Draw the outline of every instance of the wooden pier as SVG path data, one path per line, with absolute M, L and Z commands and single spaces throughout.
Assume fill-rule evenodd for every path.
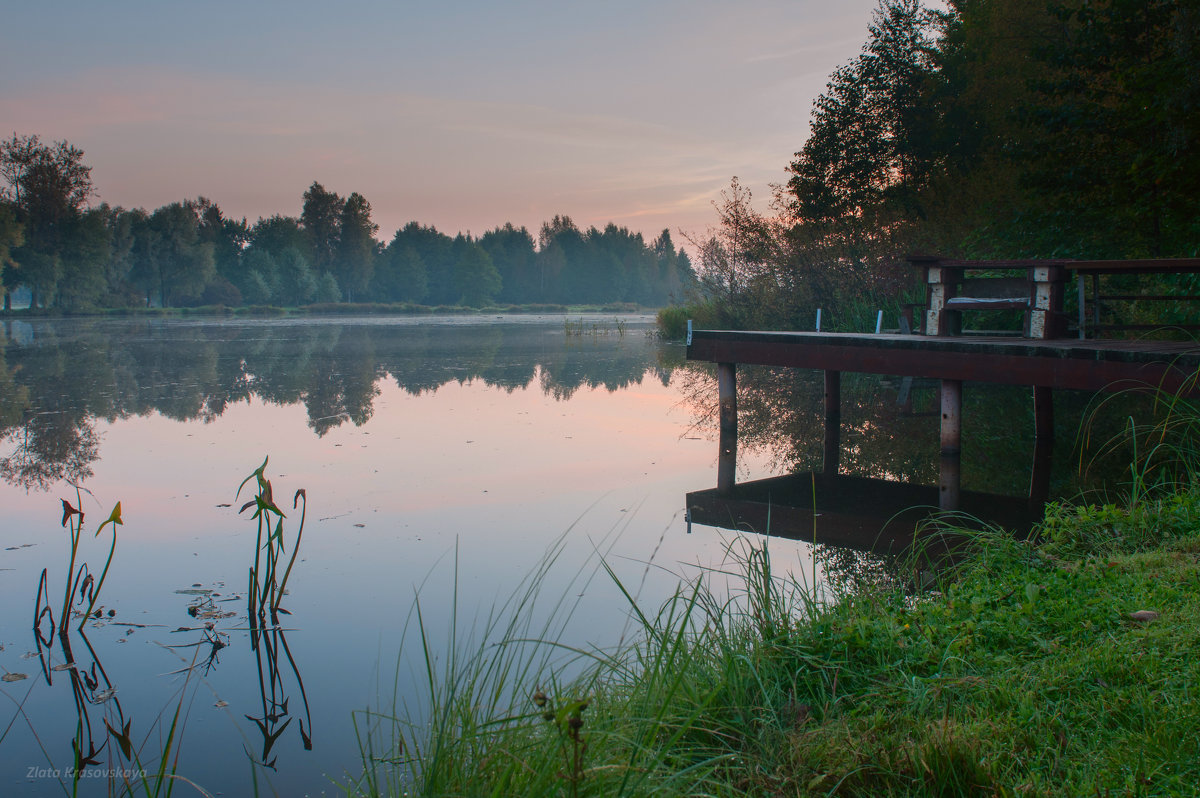
M 1116 391 L 1141 388 L 1193 396 L 1200 394 L 1200 343 L 1191 341 L 1101 340 L 1086 337 L 1100 331 L 1135 328 L 1101 323 L 1103 302 L 1200 300 L 1200 296 L 1103 293 L 1099 280 L 1104 275 L 1175 275 L 1200 273 L 1200 259 L 1120 260 L 1008 260 L 993 262 L 914 256 L 907 259 L 922 272 L 927 301 L 919 324 L 910 315 L 900 327 L 923 335 L 862 335 L 833 332 L 765 332 L 688 329 L 688 359 L 715 363 L 720 407 L 720 446 L 715 490 L 688 493 L 689 520 L 730 528 L 756 528 L 772 517 L 775 534 L 786 534 L 794 527 L 862 548 L 872 533 L 887 533 L 905 503 L 934 505 L 935 488 L 915 486 L 889 487 L 839 474 L 841 434 L 841 373 L 853 372 L 940 380 L 941 438 L 940 484 L 936 489 L 936 508 L 968 511 L 997 503 L 997 498 L 961 491 L 962 384 L 973 383 L 1032 386 L 1034 426 L 1033 472 L 1026 501 L 1012 505 L 1034 518 L 1049 494 L 1055 390 Z M 736 368 L 741 365 L 807 368 L 824 372 L 824 461 L 821 473 L 807 475 L 798 489 L 795 475 L 736 485 L 738 421 Z M 964 335 L 963 314 L 981 310 L 1014 310 L 1024 313 L 1023 337 Z M 1073 335 L 1063 301 L 1072 271 L 1078 284 L 1078 320 Z M 1086 281 L 1092 281 L 1091 313 L 1087 313 Z M 810 498 L 813 485 L 821 485 L 826 497 Z M 879 504 L 885 515 L 863 506 Z
M 715 331 L 692 331 L 687 359 L 716 363 L 718 376 L 720 443 L 717 490 L 729 490 L 735 483 L 737 427 L 736 373 L 738 364 L 815 369 L 825 372 L 825 472 L 837 474 L 840 448 L 841 372 L 854 372 L 940 380 L 940 507 L 951 511 L 960 508 L 959 461 L 961 446 L 963 384 L 967 382 L 1032 386 L 1036 439 L 1043 448 L 1053 437 L 1052 390 L 1113 391 L 1144 388 L 1187 394 L 1200 393 L 1196 375 L 1200 369 L 1200 344 L 1189 342 L 1058 340 L 904 335 L 866 335 L 835 333 Z M 1037 455 L 1034 462 L 1048 469 L 1048 457 Z M 1035 471 L 1032 484 L 1043 484 L 1046 476 Z

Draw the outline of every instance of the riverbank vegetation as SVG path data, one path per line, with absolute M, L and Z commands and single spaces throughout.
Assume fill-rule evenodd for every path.
M 496 305 L 636 303 L 656 307 L 682 295 L 695 279 L 687 254 L 676 248 L 667 229 L 652 241 L 616 224 L 582 230 L 565 214 L 543 223 L 536 240 L 527 229 L 505 224 L 476 237 L 461 233 L 453 237 L 413 220 L 397 231 L 385 245 L 377 239 L 369 201 L 355 191 L 345 198 L 315 182 L 304 192 L 299 216 L 276 215 L 253 222 L 225 217 L 217 203 L 203 197 L 168 204 L 152 211 L 89 204 L 96 192 L 82 151 L 65 141 L 45 143 L 36 135 L 15 135 L 0 144 L 0 291 L 9 310 L 14 292 L 21 291 L 31 307 L 75 311 L 108 308 L 227 306 L 305 306 L 350 303 L 484 307 Z
M 773 573 L 767 542 L 732 549 L 729 568 L 684 581 L 676 595 L 658 610 L 628 604 L 639 631 L 638 642 L 617 651 L 578 651 L 570 663 L 554 637 L 532 644 L 524 595 L 514 600 L 513 616 L 495 621 L 485 644 L 450 652 L 426 651 L 432 722 L 408 724 L 405 717 L 371 712 L 358 718 L 367 773 L 349 791 L 369 795 L 992 795 L 1195 795 L 1200 776 L 1199 711 L 1193 696 L 1200 666 L 1191 654 L 1199 639 L 1194 618 L 1200 609 L 1200 505 L 1193 494 L 1174 494 L 1128 507 L 1053 507 L 1035 539 L 1018 540 L 999 530 L 975 531 L 957 561 L 933 562 L 916 555 L 874 581 L 872 591 L 820 597 L 803 578 Z
M 717 223 L 711 234 L 696 242 L 700 287 L 685 311 L 702 328 L 813 329 L 815 308 L 824 308 L 822 329 L 873 331 L 876 309 L 885 309 L 885 326 L 894 327 L 902 303 L 923 300 L 916 271 L 902 261 L 910 252 L 979 259 L 1197 257 L 1200 251 L 1200 199 L 1192 188 L 1200 177 L 1200 80 L 1195 69 L 1200 18 L 1190 4 L 1175 0 L 1086 2 L 1082 0 L 1023 2 L 957 0 L 927 7 L 916 0 L 882 0 L 859 56 L 835 70 L 813 109 L 809 135 L 787 168 L 785 183 L 774 188 L 769 212 L 756 210 L 749 190 L 735 179 L 716 206 Z M 1163 303 L 1128 303 L 1114 323 L 1196 322 L 1195 313 Z M 1188 296 L 1197 294 L 1194 276 L 1179 275 L 1142 288 L 1148 294 Z
M 490 617 L 482 638 L 460 637 L 449 651 L 422 649 L 421 686 L 434 705 L 414 718 L 399 706 L 358 716 L 366 773 L 346 788 L 354 795 L 703 795 L 922 796 L 1197 795 L 1200 777 L 1199 711 L 1193 697 L 1200 667 L 1192 653 L 1200 638 L 1200 496 L 1194 432 L 1200 408 L 1165 396 L 1155 423 L 1110 436 L 1090 422 L 1081 428 L 1082 463 L 1120 451 L 1129 453 L 1122 490 L 1049 506 L 1044 520 L 1024 536 L 961 517 L 930 519 L 904 555 L 864 557 L 847 573 L 842 556 L 817 545 L 812 573 L 781 573 L 772 567 L 771 550 L 784 540 L 734 538 L 722 565 L 681 576 L 678 591 L 659 608 L 642 606 L 618 580 L 634 630 L 628 644 L 604 649 L 576 646 L 567 600 L 545 621 L 536 600 L 541 571 Z M 1093 406 L 1093 421 L 1112 408 Z M 561 569 L 551 554 L 542 569 Z

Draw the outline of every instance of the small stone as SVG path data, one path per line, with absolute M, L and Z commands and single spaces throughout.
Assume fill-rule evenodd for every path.
M 1141 610 L 1130 613 L 1129 618 L 1138 622 L 1149 622 L 1158 619 L 1160 614 L 1156 611 L 1150 610 Z

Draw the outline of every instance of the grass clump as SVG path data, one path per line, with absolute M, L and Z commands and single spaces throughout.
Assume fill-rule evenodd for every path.
M 1180 493 L 1125 512 L 1114 508 L 1053 508 L 1039 539 L 1020 541 L 995 530 L 976 534 L 970 554 L 939 574 L 935 589 L 916 595 L 898 589 L 820 600 L 806 584 L 772 571 L 767 544 L 738 540 L 731 568 L 687 579 L 660 609 L 646 612 L 621 586 L 638 629 L 635 642 L 616 651 L 575 651 L 575 676 L 566 680 L 550 651 L 564 651 L 549 625 L 536 636 L 518 620 L 491 626 L 490 644 L 450 656 L 457 666 L 438 674 L 432 664 L 447 658 L 426 650 L 432 723 L 409 723 L 394 714 L 363 740 L 371 776 L 353 786 L 355 793 L 426 795 L 829 795 L 862 796 L 1200 794 L 1200 705 L 1193 700 L 1199 678 L 1200 540 L 1195 523 L 1198 498 Z M 378 735 L 385 726 L 397 731 L 389 740 Z M 520 616 L 524 601 L 509 606 Z

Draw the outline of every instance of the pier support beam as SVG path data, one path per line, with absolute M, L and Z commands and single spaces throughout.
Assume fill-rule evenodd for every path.
M 1035 427 L 1035 438 L 1039 441 L 1052 441 L 1054 436 L 1053 425 L 1054 418 L 1053 409 L 1053 393 L 1051 388 L 1044 386 L 1033 386 L 1033 392 Z
M 1035 443 L 1035 449 L 1032 467 L 1029 491 L 1029 502 L 1030 508 L 1035 510 L 1043 507 L 1049 499 L 1051 480 L 1051 470 L 1053 458 L 1052 442 L 1050 440 L 1038 439 Z
M 823 470 L 824 474 L 838 474 L 840 467 L 840 421 L 841 372 L 826 370 L 824 374 L 824 439 Z
M 940 392 L 941 417 L 940 428 L 940 444 L 942 457 L 950 454 L 957 455 L 961 452 L 961 426 L 962 382 L 957 380 L 942 380 Z
M 961 482 L 961 426 L 962 382 L 957 380 L 941 380 L 940 475 L 939 508 L 946 511 L 958 510 L 960 504 Z
M 724 492 L 732 490 L 736 480 L 737 420 L 736 381 L 736 363 L 717 363 L 719 403 L 719 427 L 718 490 Z

